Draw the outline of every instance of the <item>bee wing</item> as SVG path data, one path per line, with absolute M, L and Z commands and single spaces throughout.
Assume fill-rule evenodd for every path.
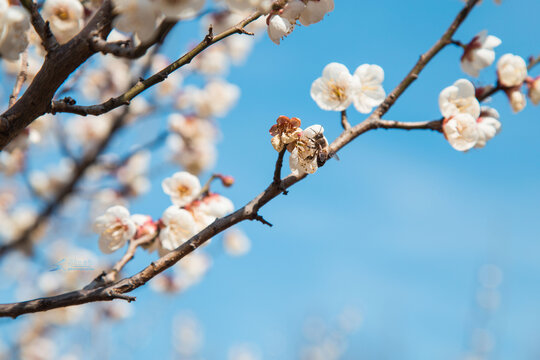
M 339 155 L 338 157 L 337 153 L 333 152 L 335 153 L 330 153 L 328 157 L 331 158 L 333 158 L 338 161 L 340 160 Z

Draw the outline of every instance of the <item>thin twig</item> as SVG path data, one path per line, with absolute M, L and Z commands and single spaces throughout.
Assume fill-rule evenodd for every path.
M 348 119 L 346 110 L 342 110 L 344 111 L 341 111 L 341 124 L 344 130 L 348 130 L 351 126 L 349 122 L 348 123 Z
M 210 46 L 234 34 L 249 33 L 243 28 L 257 19 L 262 15 L 260 11 L 255 13 L 228 29 L 218 35 L 214 36 L 211 28 L 206 36 L 197 46 L 174 62 L 160 71 L 146 79 L 139 82 L 123 94 L 100 104 L 88 106 L 71 105 L 60 101 L 53 101 L 50 110 L 51 113 L 65 112 L 73 113 L 85 116 L 88 115 L 101 115 L 123 105 L 128 105 L 133 98 L 149 88 L 165 80 L 173 72 L 191 62 L 193 58 Z
M 20 70 L 16 78 L 15 84 L 9 99 L 9 107 L 11 107 L 16 101 L 18 97 L 22 87 L 27 78 L 28 64 L 28 50 L 25 50 L 21 55 L 21 65 Z

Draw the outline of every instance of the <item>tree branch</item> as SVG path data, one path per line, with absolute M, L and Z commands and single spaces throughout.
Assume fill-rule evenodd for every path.
M 126 46 L 129 44 L 125 42 L 108 42 L 105 40 L 98 36 L 92 36 L 89 40 L 90 46 L 94 51 L 103 53 L 104 54 L 111 54 L 120 57 L 131 59 L 135 59 L 145 55 L 148 49 L 152 46 L 158 43 L 162 43 L 167 35 L 173 28 L 176 25 L 177 21 L 164 20 L 160 25 L 151 38 L 137 46 Z
M 151 87 L 165 80 L 173 72 L 191 62 L 193 58 L 210 46 L 234 34 L 250 34 L 244 28 L 245 26 L 259 18 L 263 14 L 257 12 L 246 18 L 236 25 L 224 31 L 218 35 L 213 36 L 211 27 L 209 33 L 197 46 L 174 62 L 157 73 L 144 80 L 140 81 L 135 85 L 123 94 L 100 104 L 88 106 L 71 105 L 61 101 L 56 101 L 52 102 L 50 110 L 51 113 L 65 112 L 78 114 L 83 116 L 90 115 L 101 115 L 123 105 L 128 105 L 133 98 Z
M 108 286 L 92 290 L 80 290 L 61 295 L 11 304 L 0 305 L 0 317 L 16 317 L 22 314 L 44 311 L 56 308 L 98 301 L 110 301 L 136 289 L 146 283 L 160 273 L 173 265 L 196 249 L 209 239 L 228 228 L 244 220 L 258 220 L 258 211 L 270 201 L 281 194 L 282 190 L 292 186 L 306 177 L 306 175 L 297 176 L 291 174 L 277 184 L 273 181 L 264 191 L 243 207 L 225 217 L 218 219 L 176 249 L 151 264 L 138 273 Z M 478 0 L 471 0 L 458 15 L 450 27 L 431 49 L 419 61 L 407 76 L 385 100 L 374 113 L 363 122 L 343 132 L 330 146 L 330 152 L 336 152 L 362 133 L 380 127 L 387 128 L 430 129 L 436 125 L 426 125 L 433 122 L 418 123 L 419 124 L 380 120 L 381 116 L 386 113 L 404 91 L 416 78 L 425 65 L 448 43 L 454 33 Z

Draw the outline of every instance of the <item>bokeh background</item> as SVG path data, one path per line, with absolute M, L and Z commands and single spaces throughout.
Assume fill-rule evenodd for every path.
M 274 225 L 271 229 L 259 223 L 240 224 L 252 241 L 251 253 L 238 259 L 224 255 L 218 237 L 206 249 L 213 257 L 212 267 L 201 283 L 178 295 L 162 295 L 145 286 L 134 293 L 138 300 L 131 306 L 131 316 L 119 323 L 100 325 L 90 321 L 68 327 L 58 341 L 60 345 L 79 343 L 86 358 L 183 358 L 178 349 L 181 324 L 190 324 L 198 359 L 229 359 L 244 354 L 246 359 L 536 359 L 540 354 L 540 165 L 539 158 L 540 108 L 528 104 L 523 113 L 513 114 L 503 93 L 497 93 L 489 104 L 500 112 L 504 130 L 483 149 L 462 153 L 453 150 L 440 133 L 425 131 L 377 130 L 363 135 L 340 152 L 341 161 L 332 161 L 262 209 L 261 214 Z M 216 171 L 235 176 L 235 186 L 223 191 L 239 208 L 264 189 L 271 180 L 277 154 L 270 145 L 268 130 L 279 114 L 300 117 L 304 126 L 322 124 L 330 141 L 340 134 L 339 113 L 321 111 L 309 96 L 310 86 L 330 61 L 344 63 L 352 72 L 363 63 L 378 64 L 385 70 L 384 88 L 390 92 L 451 22 L 464 3 L 457 0 L 421 1 L 337 1 L 335 10 L 320 23 L 307 27 L 299 27 L 278 47 L 263 35 L 245 65 L 232 69 L 228 80 L 241 87 L 242 97 L 233 111 L 219 122 L 222 134 Z M 496 50 L 497 58 L 508 52 L 526 57 L 539 53 L 540 30 L 536 17 L 540 9 L 538 0 L 504 0 L 501 6 L 485 0 L 458 30 L 455 39 L 466 42 L 483 29 L 503 40 Z M 462 50 L 449 45 L 428 66 L 385 117 L 392 120 L 421 121 L 440 118 L 437 99 L 441 89 L 466 76 L 458 67 Z M 154 179 L 152 192 L 133 203 L 130 210 L 158 217 L 170 201 L 160 188 L 161 180 L 176 170 L 171 166 Z M 200 37 L 198 23 L 179 24 L 164 50 L 173 59 L 181 53 L 178 44 Z M 166 123 L 157 117 L 123 141 L 142 142 Z M 1 320 L 0 334 L 8 340 L 21 325 L 10 320 Z M 495 82 L 495 66 L 490 66 L 473 83 L 486 86 Z M 126 267 L 128 273 L 139 271 L 154 255 L 140 255 Z M 80 246 L 97 249 L 94 235 L 74 239 Z M 349 108 L 349 119 L 354 125 L 366 117 Z

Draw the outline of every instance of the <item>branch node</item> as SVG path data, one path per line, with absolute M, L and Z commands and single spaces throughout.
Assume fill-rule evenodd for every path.
M 262 216 L 257 213 L 254 213 L 252 216 L 252 220 L 255 220 L 261 222 L 261 223 L 270 227 L 271 227 L 274 225 L 264 219 Z

